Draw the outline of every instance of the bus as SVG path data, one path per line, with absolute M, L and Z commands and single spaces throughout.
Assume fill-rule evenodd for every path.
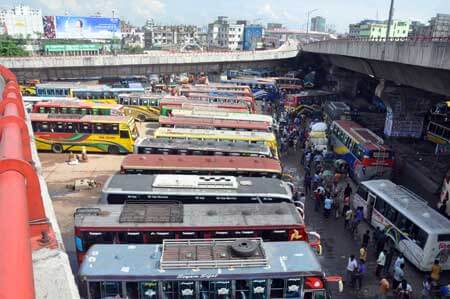
M 351 120 L 351 109 L 347 104 L 343 102 L 333 101 L 330 101 L 326 102 L 323 108 L 325 119 L 326 122 L 329 127 L 333 121 L 336 120 Z
M 279 95 L 275 82 L 265 81 L 267 80 L 261 80 L 250 78 L 238 78 L 236 79 L 224 80 L 220 81 L 224 84 L 230 84 L 244 86 L 249 86 L 256 99 L 255 93 L 262 91 L 266 92 L 266 100 L 273 101 L 277 99 Z
M 161 127 L 176 128 L 210 129 L 226 130 L 245 131 L 268 132 L 272 132 L 272 127 L 269 123 L 255 121 L 245 120 L 240 120 L 232 119 L 234 120 L 209 118 L 190 117 L 172 116 L 174 115 L 168 117 L 164 116 L 159 116 L 159 123 Z
M 136 119 L 140 121 L 157 121 L 161 112 L 159 105 L 162 98 L 162 94 L 138 94 L 131 93 L 127 94 L 118 94 L 118 103 L 124 106 L 124 111 L 127 116 L 131 116 Z
M 253 97 L 252 93 L 249 87 L 245 86 L 229 85 L 224 85 L 215 87 L 207 85 L 201 86 L 188 86 L 184 85 L 178 90 L 179 95 L 187 96 L 188 97 L 192 94 L 203 94 L 213 96 L 221 96 L 244 97 Z
M 298 113 L 309 113 L 320 110 L 323 104 L 328 101 L 338 101 L 338 95 L 332 92 L 320 90 L 306 90 L 299 93 L 286 95 L 285 101 L 284 105 L 287 110 L 294 111 Z
M 229 92 L 228 91 L 240 92 L 245 93 L 251 96 L 251 90 L 249 86 L 233 84 L 211 83 L 207 84 L 203 84 L 187 85 L 182 85 L 180 89 L 180 93 L 187 92 L 194 90 L 213 90 Z
M 299 210 L 295 205 L 286 203 L 252 204 L 216 204 L 204 205 L 198 204 L 186 205 L 176 202 L 162 202 L 156 203 L 127 202 L 123 205 L 96 205 L 87 207 L 77 208 L 74 214 L 74 237 L 78 262 L 81 263 L 86 252 L 93 244 L 161 244 L 164 239 L 202 239 L 248 237 L 260 237 L 267 241 L 301 241 L 310 242 L 311 246 L 320 252 L 320 235 L 314 232 L 308 233 L 303 219 Z
M 139 154 L 188 155 L 193 156 L 197 155 L 210 156 L 226 156 L 237 157 L 241 156 L 248 157 L 274 158 L 270 148 L 264 144 L 254 144 L 246 142 L 219 141 L 213 140 L 203 140 L 163 139 L 158 139 L 147 137 L 139 137 L 135 142 L 134 149 L 134 153 Z
M 133 118 L 121 116 L 88 115 L 31 113 L 30 116 L 34 133 L 36 146 L 38 150 L 50 150 L 56 153 L 72 151 L 82 151 L 84 147 L 88 152 L 101 152 L 113 154 L 126 153 L 133 152 L 134 141 L 136 140 L 139 134 Z
M 440 123 L 432 121 L 430 121 L 427 126 L 426 135 L 425 139 L 438 145 L 446 145 L 450 146 L 450 122 L 444 123 Z
M 132 174 L 184 174 L 207 175 L 220 175 L 265 177 L 282 178 L 282 168 L 279 161 L 271 158 L 248 157 L 204 156 L 199 155 L 195 156 L 163 155 L 164 154 L 132 154 L 127 156 L 122 160 L 121 169 L 121 173 Z
M 245 141 L 249 143 L 263 143 L 270 147 L 275 156 L 278 157 L 278 147 L 275 135 L 273 133 L 265 132 L 236 131 L 226 130 L 189 129 L 183 128 L 164 128 L 160 127 L 154 131 L 154 138 L 179 139 L 183 139 L 187 140 L 192 139 L 226 141 Z
M 248 108 L 251 113 L 255 113 L 256 109 L 255 106 L 255 100 L 251 97 L 246 96 L 224 95 L 205 94 L 199 93 L 190 93 L 188 97 L 186 97 L 190 100 L 194 100 L 201 103 L 214 104 L 232 104 L 236 103 L 243 104 L 247 105 Z
M 164 240 L 162 244 L 114 245 L 97 244 L 91 247 L 80 268 L 79 277 L 82 288 L 86 289 L 85 299 L 114 298 L 149 298 L 232 299 L 266 299 L 270 298 L 331 299 L 330 285 L 338 281 L 342 285 L 340 277 L 333 276 L 327 277 L 324 272 L 316 255 L 306 242 L 265 242 L 259 238 L 248 238 L 250 239 Z
M 166 102 L 165 104 L 160 106 L 161 111 L 159 115 L 169 116 L 174 109 L 190 110 L 201 111 L 208 111 L 222 113 L 229 113 L 227 112 L 246 114 L 246 115 L 250 114 L 250 111 L 246 105 L 242 105 L 238 104 L 237 105 L 223 104 L 209 104 L 187 103 L 182 103 Z
M 394 154 L 390 147 L 384 144 L 383 139 L 368 129 L 352 121 L 346 120 L 337 120 L 332 123 L 330 130 L 331 134 L 329 140 L 334 152 L 348 163 L 350 176 L 357 182 L 377 178 L 389 178 L 392 176 L 394 164 Z
M 284 202 L 293 203 L 293 185 L 276 178 L 254 177 L 215 176 L 197 175 L 169 175 L 165 174 L 151 175 L 129 174 L 115 174 L 108 179 L 103 187 L 100 202 L 106 204 L 122 204 L 130 200 L 141 200 L 147 202 L 151 202 L 165 200 L 175 200 L 185 204 L 205 204 L 224 203 L 228 204 L 245 203 L 275 203 Z
M 190 97 L 180 96 L 165 96 L 161 99 L 160 103 L 160 107 L 168 106 L 182 108 L 183 104 L 204 105 L 219 105 L 225 108 L 231 109 L 235 108 L 240 109 L 246 108 L 251 114 L 255 112 L 254 102 L 252 98 L 246 97 L 241 98 L 225 97 L 204 96 L 192 95 Z
M 258 114 L 244 114 L 240 113 L 226 112 L 211 110 L 196 110 L 174 109 L 171 111 L 171 115 L 177 117 L 175 116 L 194 118 L 205 118 L 218 119 L 235 120 L 239 121 L 241 120 L 245 120 L 257 122 L 264 122 L 273 127 L 274 122 L 272 117 L 268 115 Z
M 384 232 L 388 239 L 388 243 L 404 254 L 405 258 L 421 271 L 430 271 L 435 260 L 439 260 L 443 270 L 450 270 L 450 260 L 448 256 L 450 249 L 450 220 L 446 218 L 428 205 L 422 198 L 407 189 L 388 180 L 373 180 L 362 182 L 359 186 L 353 200 L 354 207 L 363 207 L 365 217 L 372 226 L 380 228 Z
M 113 116 L 124 115 L 123 105 L 114 104 L 100 103 L 93 103 L 76 100 L 51 100 L 49 101 L 39 102 L 35 104 L 32 110 L 33 113 L 61 114 L 71 114 L 94 115 L 111 115 Z

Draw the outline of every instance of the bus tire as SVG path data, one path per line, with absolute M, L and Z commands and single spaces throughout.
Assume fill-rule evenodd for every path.
M 111 154 L 119 154 L 120 152 L 119 147 L 115 145 L 112 145 L 108 146 L 108 153 Z
M 234 241 L 231 246 L 232 251 L 238 256 L 243 257 L 249 257 L 253 256 L 256 251 L 258 247 L 258 246 L 257 242 L 247 239 L 240 239 L 235 241 Z
M 62 153 L 63 151 L 63 146 L 60 144 L 53 144 L 51 148 L 52 152 L 57 153 Z

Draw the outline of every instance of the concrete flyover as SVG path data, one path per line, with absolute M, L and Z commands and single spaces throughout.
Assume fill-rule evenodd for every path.
M 69 56 L 41 56 L 19 57 L 0 57 L 0 64 L 10 68 L 17 76 L 19 80 L 30 79 L 53 80 L 63 78 L 77 78 L 125 75 L 147 75 L 153 73 L 160 73 L 165 74 L 185 72 L 199 72 L 218 73 L 231 68 L 237 69 L 253 67 L 276 67 L 298 56 L 299 48 L 297 42 L 289 41 L 278 49 L 258 51 L 224 52 L 199 52 L 175 53 L 163 51 L 153 51 L 148 54 L 128 55 Z
M 450 95 L 450 37 L 448 38 L 428 40 L 424 39 L 406 40 L 352 40 L 344 39 L 323 41 L 302 45 L 302 51 L 318 54 L 325 60 L 336 66 L 373 77 L 386 80 L 443 95 Z

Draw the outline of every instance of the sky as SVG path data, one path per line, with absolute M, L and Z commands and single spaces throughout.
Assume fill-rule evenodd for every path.
M 63 15 L 66 11 L 69 15 L 90 16 L 99 12 L 105 16 L 112 16 L 112 11 L 115 10 L 115 16 L 129 21 L 134 25 L 143 25 L 146 19 L 153 18 L 157 24 L 191 24 L 203 26 L 212 21 L 219 15 L 224 15 L 232 19 L 244 19 L 254 22 L 264 24 L 271 22 L 283 23 L 287 27 L 291 29 L 306 29 L 307 11 L 318 9 L 311 13 L 311 17 L 318 15 L 325 17 L 328 24 L 334 24 L 339 33 L 348 31 L 348 24 L 357 22 L 363 19 L 387 19 L 389 10 L 390 0 L 252 0 L 101 0 L 0 0 L 0 7 L 10 7 L 17 4 L 23 4 L 42 9 L 44 15 Z M 426 23 L 430 18 L 438 13 L 450 13 L 450 0 L 395 0 L 394 19 L 418 20 Z

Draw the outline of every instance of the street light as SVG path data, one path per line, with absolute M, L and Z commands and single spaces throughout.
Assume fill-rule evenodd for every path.
M 307 12 L 307 29 L 306 31 L 308 37 L 309 29 L 309 22 L 311 13 L 315 12 L 316 11 L 320 9 L 314 9 Z

